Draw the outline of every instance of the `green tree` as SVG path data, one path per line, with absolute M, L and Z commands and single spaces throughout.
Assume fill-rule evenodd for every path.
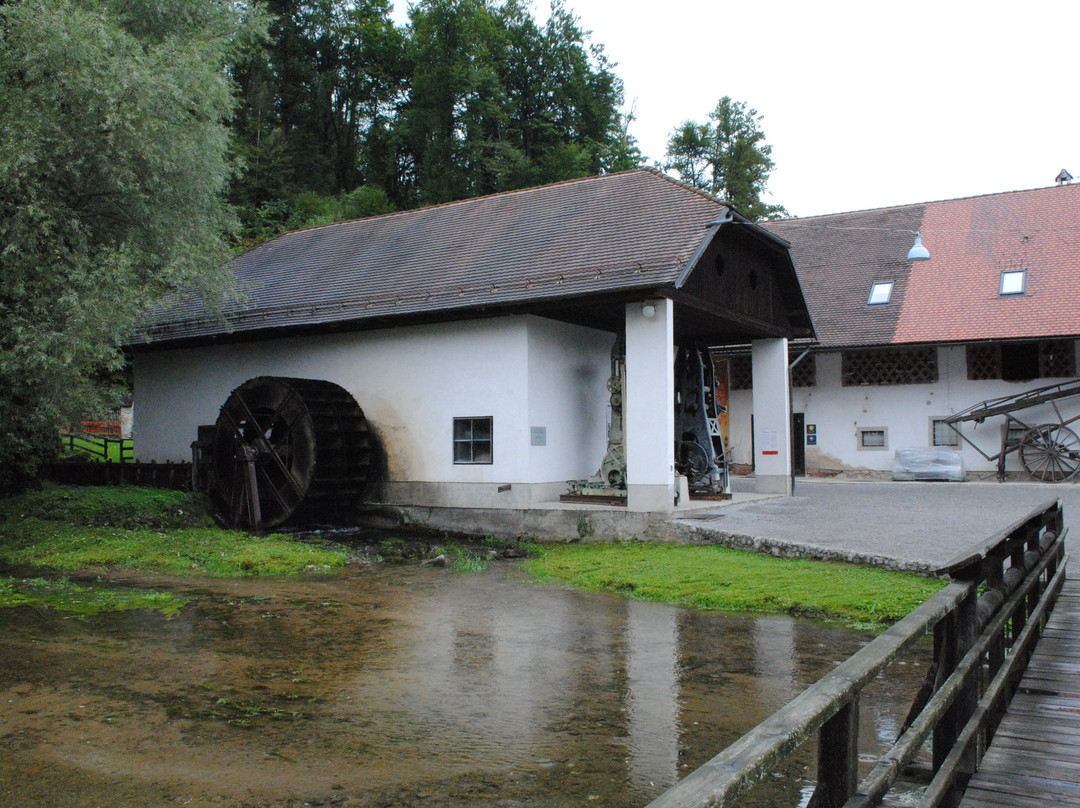
M 603 54 L 560 0 L 553 2 L 548 22 L 541 28 L 524 5 L 514 0 L 499 4 L 486 0 L 423 0 L 412 7 L 409 47 L 410 89 L 395 130 L 400 135 L 410 196 L 403 204 L 428 204 L 629 168 L 641 160 L 619 109 L 623 99 L 622 84 Z
M 365 139 L 370 129 L 381 130 L 404 96 L 404 34 L 391 23 L 389 0 L 268 0 L 268 10 L 273 16 L 267 46 L 247 52 L 232 71 L 242 90 L 242 103 L 233 125 L 238 137 L 237 152 L 245 162 L 245 175 L 234 185 L 233 199 L 254 209 L 302 190 L 330 196 L 351 191 L 365 183 Z
M 788 214 L 782 206 L 767 204 L 762 199 L 774 163 L 771 157 L 772 147 L 765 143 L 765 136 L 760 127 L 763 116 L 743 102 L 737 102 L 725 95 L 710 114 L 708 123 L 685 122 L 675 129 L 668 141 L 666 170 L 675 171 L 681 180 L 725 199 L 741 213 L 752 219 L 773 218 Z
M 119 346 L 147 307 L 182 289 L 218 301 L 228 285 L 224 265 L 229 253 L 226 238 L 234 220 L 222 197 L 231 173 L 225 120 L 234 106 L 231 81 L 222 69 L 251 24 L 230 0 L 25 0 L 0 6 L 0 329 L 0 425 L 0 491 L 16 490 L 32 482 L 42 460 L 56 444 L 56 427 L 100 403 L 98 380 L 124 363 Z

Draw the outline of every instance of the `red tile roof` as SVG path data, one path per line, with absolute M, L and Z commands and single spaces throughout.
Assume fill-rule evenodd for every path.
M 826 347 L 924 343 L 965 342 L 993 339 L 1029 339 L 1080 335 L 1080 185 L 1070 185 L 767 223 L 766 228 L 792 243 L 791 251 L 820 343 Z M 1023 296 L 1000 296 L 999 287 L 1002 270 L 1027 269 L 1027 290 Z M 867 299 L 874 281 L 896 282 L 890 306 L 867 306 Z M 920 231 L 931 260 L 920 262 L 905 261 L 916 231 Z

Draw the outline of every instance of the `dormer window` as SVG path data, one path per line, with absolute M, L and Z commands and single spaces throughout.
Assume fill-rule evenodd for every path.
M 1026 291 L 1026 270 L 1010 270 L 1002 271 L 1001 275 L 999 293 L 1002 296 L 1011 296 L 1024 295 Z
M 895 283 L 894 281 L 874 282 L 867 301 L 868 306 L 879 306 L 888 305 L 891 301 L 891 297 Z

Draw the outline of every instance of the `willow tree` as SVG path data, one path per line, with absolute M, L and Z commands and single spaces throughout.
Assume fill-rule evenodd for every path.
M 100 380 L 123 364 L 119 346 L 146 308 L 170 293 L 185 288 L 215 300 L 226 289 L 227 234 L 234 222 L 223 197 L 231 172 L 226 121 L 234 106 L 232 86 L 223 68 L 229 51 L 251 27 L 231 0 L 24 0 L 0 6 L 0 357 L 0 426 L 0 491 L 16 490 L 33 481 L 41 461 L 55 448 L 57 426 L 102 405 Z

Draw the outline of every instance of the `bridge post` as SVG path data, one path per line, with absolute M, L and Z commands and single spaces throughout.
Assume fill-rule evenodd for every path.
M 974 644 L 979 634 L 977 623 L 977 590 L 974 586 L 952 613 L 935 627 L 935 659 L 938 663 L 940 681 L 947 679 Z M 939 770 L 977 707 L 979 695 L 978 667 L 966 677 L 954 702 L 945 712 L 933 733 L 933 771 Z M 965 754 L 959 766 L 958 775 L 949 793 L 940 804 L 941 808 L 957 808 L 967 782 L 977 769 L 977 745 L 973 744 Z M 978 581 L 981 577 L 981 563 L 952 576 L 955 581 Z
M 857 791 L 858 779 L 859 693 L 855 693 L 848 702 L 835 715 L 822 725 L 819 734 L 817 784 L 807 808 L 841 808 Z

